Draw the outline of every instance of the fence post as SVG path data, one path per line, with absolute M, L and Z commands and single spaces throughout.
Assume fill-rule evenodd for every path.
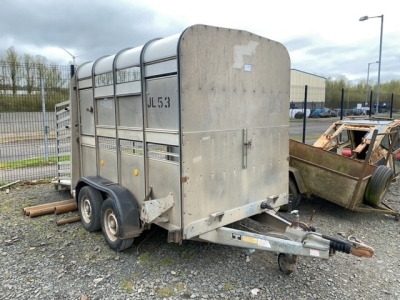
M 371 89 L 370 94 L 369 108 L 370 107 L 369 113 L 369 117 L 371 118 L 372 110 L 372 104 L 373 92 Z
M 390 118 L 392 118 L 393 112 L 393 105 L 394 95 L 392 92 L 391 96 L 391 100 L 390 111 Z
M 344 102 L 344 88 L 342 88 L 341 95 L 341 107 L 340 120 L 344 119 L 343 118 Z
M 49 162 L 48 143 L 48 133 L 49 129 L 47 121 L 46 112 L 45 98 L 44 89 L 44 79 L 42 78 L 40 79 L 41 85 L 41 89 L 42 109 L 43 120 L 44 132 L 44 138 L 45 154 L 45 158 L 47 164 Z
M 304 106 L 303 123 L 303 133 L 302 142 L 305 143 L 306 127 L 306 122 L 307 116 L 306 112 L 307 108 L 307 95 L 308 85 L 305 85 L 305 89 L 304 102 Z

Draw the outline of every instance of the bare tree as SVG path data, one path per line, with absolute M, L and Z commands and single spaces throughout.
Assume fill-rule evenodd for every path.
M 52 92 L 58 92 L 62 85 L 62 75 L 59 69 L 56 65 L 50 65 L 47 70 L 46 73 L 46 89 L 49 89 L 51 93 Z
M 1 94 L 6 94 L 7 88 L 7 82 L 8 84 L 7 75 L 7 68 L 6 63 L 4 58 L 0 57 L 0 66 L 1 64 L 0 73 L 0 80 Z
M 32 56 L 28 54 L 24 54 L 24 76 L 26 81 L 26 85 L 27 93 L 30 94 L 31 94 L 34 88 L 35 74 L 35 65 L 34 60 Z
M 35 58 L 36 76 L 37 89 L 40 90 L 41 86 L 41 80 L 44 80 L 46 76 L 47 66 L 47 60 L 45 57 L 38 55 Z
M 18 83 L 18 76 L 17 78 L 18 70 L 18 55 L 14 47 L 12 46 L 7 49 L 7 50 L 5 59 L 9 67 L 8 71 L 11 80 L 12 90 L 13 95 L 15 95 L 17 91 Z

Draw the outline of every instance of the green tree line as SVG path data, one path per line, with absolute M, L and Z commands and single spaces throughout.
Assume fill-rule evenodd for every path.
M 344 98 L 345 108 L 352 108 L 359 104 L 365 105 L 365 101 L 369 105 L 371 90 L 373 95 L 372 99 L 372 103 L 376 102 L 377 83 L 369 81 L 367 86 L 366 80 L 362 80 L 356 83 L 352 83 L 346 76 L 342 75 L 337 78 L 328 78 L 326 81 L 326 86 L 325 103 L 326 107 L 336 108 L 341 106 L 342 89 L 344 89 Z M 380 84 L 380 103 L 386 102 L 390 104 L 392 95 L 396 104 L 400 101 L 400 80 L 393 80 L 395 79 Z

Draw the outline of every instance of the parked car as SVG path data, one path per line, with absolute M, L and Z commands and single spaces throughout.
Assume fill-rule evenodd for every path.
M 389 103 L 384 102 L 379 104 L 379 108 L 378 112 L 381 113 L 385 113 L 389 111 L 390 107 L 388 104 Z M 377 104 L 375 102 L 373 110 L 376 111 Z
M 362 109 L 358 108 L 353 108 L 352 113 L 353 111 L 353 115 L 358 116 L 362 115 L 366 115 L 366 111 Z
M 342 116 L 345 117 L 349 115 L 351 115 L 351 111 L 350 113 L 348 109 L 343 109 L 343 112 L 342 111 L 340 108 L 336 108 L 338 109 L 335 109 L 335 111 L 338 117 L 339 116 L 340 118 L 342 112 L 343 114 Z
M 295 113 L 294 118 L 297 119 L 302 119 L 304 117 L 304 113 L 300 111 L 299 111 Z
M 336 111 L 329 109 L 324 112 L 320 113 L 320 118 L 327 118 L 332 117 L 336 117 L 339 115 L 336 112 Z
M 309 118 L 319 118 L 321 113 L 325 112 L 325 109 L 316 109 L 314 110 L 310 113 Z

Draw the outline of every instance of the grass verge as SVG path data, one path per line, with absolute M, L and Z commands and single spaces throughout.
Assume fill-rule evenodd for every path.
M 21 160 L 4 162 L 0 163 L 0 169 L 14 169 L 19 168 L 34 167 L 47 165 L 51 165 L 57 163 L 57 157 L 53 156 L 55 157 L 49 157 L 48 161 L 47 162 L 45 158 L 36 158 Z M 69 156 L 63 156 L 65 157 L 60 157 L 60 161 L 67 161 L 69 160 Z

